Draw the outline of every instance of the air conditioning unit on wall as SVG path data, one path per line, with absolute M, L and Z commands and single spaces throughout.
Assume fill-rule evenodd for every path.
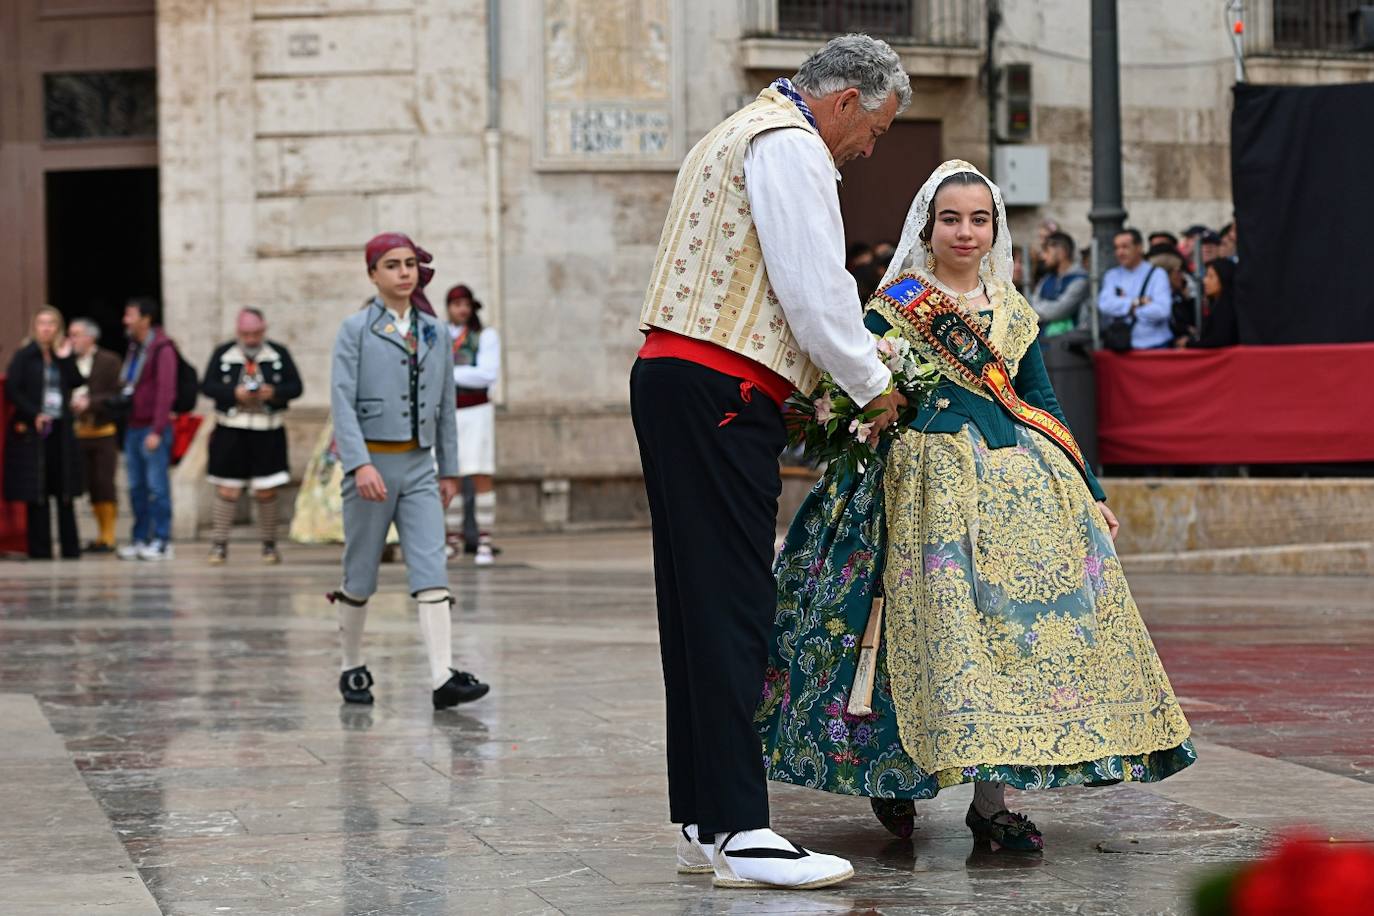
M 1005 204 L 1009 206 L 1036 206 L 1050 203 L 1050 185 L 1049 154 L 1047 146 L 1006 145 L 997 147 L 994 161 L 995 179 L 1001 190 Z

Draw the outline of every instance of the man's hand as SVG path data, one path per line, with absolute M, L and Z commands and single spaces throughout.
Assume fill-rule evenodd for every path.
M 1112 511 L 1105 502 L 1098 501 L 1097 505 L 1109 529 L 1109 533 L 1113 541 L 1115 541 L 1120 527 L 1120 523 Z
M 234 393 L 236 401 L 241 404 L 248 404 L 255 399 L 255 395 L 247 389 L 244 385 L 240 384 L 235 388 Z
M 864 406 L 863 412 L 867 413 L 874 410 L 884 411 L 871 420 L 874 434 L 879 433 L 896 420 L 898 411 L 907 405 L 907 400 L 901 393 L 894 391 L 880 395 Z
M 153 453 L 159 448 L 163 438 L 157 433 L 151 432 L 146 435 L 144 442 L 144 448 L 147 453 Z
M 48 431 L 51 427 L 54 419 L 49 415 L 40 413 L 35 418 L 35 427 L 40 435 L 46 435 Z
M 441 477 L 439 480 L 439 490 L 443 507 L 447 510 L 450 504 L 460 491 L 460 479 L 456 477 Z
M 273 385 L 263 383 L 259 388 L 256 396 L 259 400 L 264 402 L 271 401 L 275 395 L 275 389 Z
M 381 502 L 386 499 L 387 489 L 380 473 L 373 465 L 367 464 L 355 470 L 355 482 L 359 493 L 365 500 Z

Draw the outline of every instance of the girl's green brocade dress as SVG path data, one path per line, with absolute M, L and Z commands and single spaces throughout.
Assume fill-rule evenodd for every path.
M 1161 780 L 1194 762 L 1190 731 L 1130 592 L 1097 502 L 1101 487 L 1043 434 L 1017 422 L 981 390 L 949 376 L 912 423 L 893 439 L 884 459 L 857 476 L 824 475 L 798 511 L 777 561 L 778 611 L 766 683 L 756 718 L 770 779 L 845 794 L 890 798 L 930 798 L 945 786 L 990 779 L 1021 789 Z M 1001 353 L 1021 399 L 1063 419 L 1039 353 L 1036 315 L 1013 287 L 990 284 L 991 310 L 980 314 L 992 345 Z M 846 714 L 860 639 L 880 580 L 886 601 L 871 716 Z M 875 299 L 865 320 L 877 334 L 896 326 L 922 356 L 939 364 L 905 315 Z

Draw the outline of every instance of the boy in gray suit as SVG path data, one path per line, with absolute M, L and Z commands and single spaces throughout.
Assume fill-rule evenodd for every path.
M 342 325 L 332 353 L 331 406 L 336 442 L 345 475 L 342 486 L 345 541 L 343 585 L 329 597 L 338 603 L 342 658 L 340 688 L 345 702 L 371 704 L 373 679 L 362 660 L 361 645 L 367 601 L 376 590 L 379 565 L 389 527 L 396 524 L 407 567 L 410 592 L 417 602 L 420 625 L 430 665 L 434 708 L 441 709 L 482 698 L 490 688 L 471 674 L 451 668 L 451 597 L 446 570 L 444 512 L 459 488 L 451 347 L 422 290 L 433 274 L 430 255 L 402 233 L 386 233 L 373 238 L 366 246 L 368 273 L 378 294 Z

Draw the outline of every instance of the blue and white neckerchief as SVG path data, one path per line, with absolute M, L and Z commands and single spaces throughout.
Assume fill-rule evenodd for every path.
M 819 127 L 814 114 L 793 85 L 790 79 L 784 77 L 774 81 L 769 87 L 788 98 L 799 110 L 813 129 L 819 133 Z

